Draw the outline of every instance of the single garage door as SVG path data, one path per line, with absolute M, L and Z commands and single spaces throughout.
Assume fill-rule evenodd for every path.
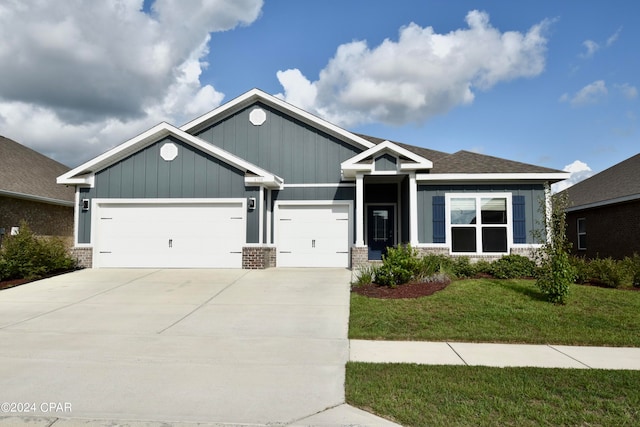
M 349 215 L 350 206 L 346 204 L 312 205 L 298 205 L 282 204 L 277 206 L 276 225 L 277 265 L 281 267 L 349 267 L 349 243 L 351 239 Z
M 246 234 L 246 215 L 243 201 L 189 202 L 118 203 L 111 200 L 107 202 L 97 202 L 94 217 L 95 224 L 94 257 L 96 267 L 173 268 L 242 268 L 242 250 Z

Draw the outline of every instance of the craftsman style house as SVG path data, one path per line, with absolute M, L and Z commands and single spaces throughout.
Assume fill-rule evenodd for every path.
M 536 245 L 531 231 L 540 225 L 539 202 L 545 199 L 544 185 L 568 178 L 568 173 L 464 151 L 450 154 L 354 134 L 261 91 L 255 89 L 178 128 L 164 122 L 59 177 L 57 183 L 76 187 L 75 250 L 86 265 L 96 267 L 197 267 L 264 268 L 274 266 L 299 267 L 349 267 L 381 258 L 387 247 L 407 242 L 420 250 L 483 257 L 526 252 Z

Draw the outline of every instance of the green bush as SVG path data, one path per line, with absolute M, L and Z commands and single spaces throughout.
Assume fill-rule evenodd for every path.
M 4 240 L 2 249 L 0 253 L 0 280 L 15 279 L 36 279 L 52 273 L 70 270 L 76 267 L 76 262 L 70 257 L 62 240 L 55 238 L 44 238 L 36 236 L 25 222 L 21 222 L 20 231 L 16 236 L 9 236 Z
M 575 273 L 575 282 L 579 284 L 583 284 L 588 282 L 590 278 L 590 273 L 589 262 L 585 258 L 581 257 L 571 256 L 570 261 Z
M 594 259 L 589 262 L 589 275 L 591 280 L 599 284 L 612 288 L 617 288 L 624 285 L 631 284 L 633 280 L 630 273 L 623 262 L 615 260 L 609 257 L 610 258 L 600 258 Z
M 367 284 L 374 283 L 376 275 L 377 268 L 373 265 L 365 265 L 358 268 L 355 273 L 355 280 L 353 280 L 351 284 L 355 286 L 362 286 Z
M 396 285 L 409 282 L 419 274 L 421 268 L 420 261 L 416 250 L 409 245 L 400 245 L 395 248 L 391 247 L 387 249 L 387 253 L 383 256 L 382 265 L 378 267 L 375 273 L 375 278 L 377 284 L 395 287 Z
M 640 287 L 640 254 L 635 253 L 630 257 L 625 257 L 622 262 L 627 272 L 628 272 L 631 283 L 634 287 Z
M 536 275 L 536 264 L 530 259 L 520 255 L 513 254 L 503 256 L 499 259 L 491 263 L 490 272 L 494 277 L 501 279 L 508 279 L 532 277 Z
M 569 285 L 575 282 L 575 270 L 571 263 L 569 254 L 561 250 L 548 257 L 546 261 L 540 265 L 536 272 L 536 285 L 547 298 L 550 303 L 565 305 L 569 294 Z
M 451 257 L 450 274 L 457 278 L 468 278 L 472 277 L 476 275 L 476 271 L 475 264 L 471 263 L 470 258 L 466 256 L 454 256 L 456 257 Z
M 482 259 L 476 262 L 474 266 L 476 275 L 484 274 L 493 275 L 493 269 L 492 262 Z
M 421 278 L 433 276 L 434 275 L 445 271 L 447 267 L 450 263 L 449 257 L 445 255 L 435 254 L 428 254 L 423 257 L 419 260 L 419 264 L 417 276 Z

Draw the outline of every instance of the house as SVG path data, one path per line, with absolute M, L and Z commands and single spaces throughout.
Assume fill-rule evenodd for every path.
M 33 232 L 39 235 L 67 237 L 73 236 L 74 200 L 74 188 L 57 185 L 55 180 L 60 174 L 67 172 L 69 168 L 41 154 L 10 139 L 0 136 L 0 236 L 18 232 L 21 221 L 26 221 Z
M 254 89 L 179 128 L 164 122 L 59 177 L 57 183 L 76 186 L 76 209 L 75 252 L 92 267 L 228 267 L 235 268 L 298 267 L 351 267 L 381 258 L 387 247 L 407 242 L 420 250 L 491 258 L 511 253 L 526 253 L 536 244 L 530 232 L 539 222 L 539 201 L 545 197 L 544 184 L 568 178 L 568 173 L 464 151 L 450 154 L 354 134 L 264 92 Z
M 620 259 L 640 252 L 640 153 L 566 189 L 569 204 L 566 211 L 567 217 L 567 238 L 572 244 L 574 254 L 588 258 L 609 257 Z

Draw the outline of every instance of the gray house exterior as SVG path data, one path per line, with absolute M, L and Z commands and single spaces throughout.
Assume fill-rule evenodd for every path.
M 565 172 L 464 151 L 450 154 L 352 133 L 261 91 L 255 89 L 178 128 L 164 122 L 59 177 L 57 183 L 76 186 L 75 250 L 85 265 L 96 267 L 223 267 L 228 268 L 307 267 L 352 267 L 381 258 L 388 247 L 407 242 L 421 251 L 468 255 L 472 257 L 497 257 L 511 253 L 526 253 L 537 245 L 530 232 L 540 224 L 539 201 L 545 199 L 544 185 L 568 178 Z

